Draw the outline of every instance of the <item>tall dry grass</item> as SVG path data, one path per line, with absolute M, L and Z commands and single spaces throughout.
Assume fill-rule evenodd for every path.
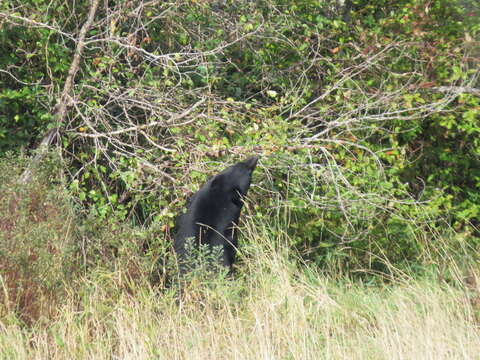
M 0 324 L 0 353 L 2 359 L 358 359 L 478 359 L 480 352 L 480 330 L 478 312 L 471 300 L 474 294 L 461 286 L 426 278 L 422 280 L 406 279 L 375 287 L 347 280 L 334 280 L 305 265 L 299 266 L 285 247 L 281 245 L 284 239 L 258 239 L 257 243 L 246 250 L 253 257 L 246 257 L 234 281 L 215 276 L 206 282 L 192 280 L 185 287 L 180 301 L 175 289 L 159 290 L 151 287 L 146 283 L 138 284 L 129 292 L 121 291 L 122 272 L 98 272 L 70 287 L 66 302 L 54 319 L 40 319 L 30 327 L 20 326 L 13 313 L 5 317 Z
M 246 221 L 243 227 L 242 242 L 238 270 L 233 279 L 200 273 L 184 284 L 180 292 L 174 283 L 170 288 L 153 287 L 146 276 L 149 266 L 162 262 L 149 260 L 136 249 L 135 231 L 125 232 L 120 242 L 126 245 L 111 256 L 103 250 L 110 237 L 119 237 L 106 231 L 82 230 L 59 188 L 40 184 L 18 199 L 16 187 L 3 182 L 0 208 L 0 359 L 302 359 L 480 359 L 480 270 L 478 264 L 462 265 L 460 253 L 454 254 L 440 238 L 436 243 L 443 262 L 449 265 L 452 276 L 442 278 L 440 270 L 433 270 L 421 278 L 415 278 L 387 264 L 390 273 L 387 281 L 378 281 L 375 286 L 352 280 L 332 267 L 326 271 L 305 263 L 293 253 L 282 222 L 288 215 L 280 214 L 269 222 L 248 220 L 249 208 L 245 209 Z M 83 242 L 77 251 L 75 245 L 84 240 L 92 246 L 96 244 L 102 249 L 91 252 L 100 260 L 88 262 Z M 463 270 L 470 267 L 468 282 L 463 281 Z

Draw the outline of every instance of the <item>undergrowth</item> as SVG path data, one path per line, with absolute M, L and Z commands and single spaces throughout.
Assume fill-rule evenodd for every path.
M 247 204 L 241 227 L 239 259 L 234 276 L 199 271 L 183 281 L 181 288 L 173 281 L 175 269 L 168 238 L 159 224 L 146 228 L 132 227 L 127 224 L 98 224 L 66 191 L 54 159 L 43 165 L 30 185 L 20 184 L 17 179 L 23 165 L 21 159 L 11 157 L 1 161 L 0 244 L 1 287 L 0 298 L 0 359 L 38 358 L 43 359 L 112 359 L 342 359 L 474 359 L 480 352 L 480 270 L 477 263 L 447 247 L 440 251 L 443 257 L 424 256 L 429 262 L 436 258 L 437 264 L 424 263 L 422 272 L 407 272 L 387 263 L 388 273 L 381 274 L 365 269 L 364 277 L 343 271 L 333 261 L 324 269 L 303 259 L 291 245 L 288 234 L 284 231 L 280 215 L 267 224 L 255 218 L 251 206 Z M 446 243 L 440 237 L 435 239 L 439 247 Z

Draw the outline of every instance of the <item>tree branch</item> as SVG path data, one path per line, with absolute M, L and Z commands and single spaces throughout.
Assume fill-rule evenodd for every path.
M 80 31 L 74 56 L 69 70 L 61 96 L 55 107 L 55 115 L 57 126 L 47 132 L 47 133 L 43 138 L 37 150 L 38 150 L 31 164 L 24 172 L 21 177 L 21 182 L 26 183 L 30 182 L 32 175 L 32 168 L 42 160 L 53 141 L 59 135 L 60 126 L 64 121 L 66 115 L 75 77 L 78 70 L 83 49 L 85 45 L 85 40 L 86 34 L 92 25 L 99 2 L 99 0 L 92 0 L 88 17 Z
M 443 93 L 454 93 L 458 94 L 463 93 L 474 94 L 472 95 L 480 96 L 480 89 L 474 88 L 475 87 L 463 86 L 442 86 L 438 87 L 432 88 L 432 90 Z

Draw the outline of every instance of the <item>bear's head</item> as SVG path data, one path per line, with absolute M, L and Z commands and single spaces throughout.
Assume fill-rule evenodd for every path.
M 236 164 L 224 170 L 213 178 L 211 181 L 211 188 L 213 191 L 227 195 L 236 206 L 242 207 L 243 203 L 242 199 L 247 193 L 251 183 L 252 174 L 256 166 L 258 159 L 256 155 Z

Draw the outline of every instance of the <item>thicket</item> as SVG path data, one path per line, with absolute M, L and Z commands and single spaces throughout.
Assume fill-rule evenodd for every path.
M 353 274 L 389 273 L 392 267 L 412 272 L 431 266 L 440 268 L 456 254 L 466 262 L 479 259 L 480 169 L 479 3 L 473 0 L 331 1 L 298 1 L 276 0 L 252 1 L 74 1 L 13 0 L 0 3 L 0 150 L 45 158 L 47 146 L 59 155 L 58 198 L 40 211 L 50 219 L 73 205 L 75 215 L 68 217 L 83 229 L 90 251 L 81 252 L 81 236 L 74 241 L 79 264 L 98 263 L 129 250 L 135 260 L 148 253 L 161 263 L 164 250 L 168 248 L 174 219 L 190 195 L 211 175 L 228 165 L 254 153 L 261 156 L 245 214 L 258 228 L 288 234 L 289 244 L 307 262 Z M 23 162 L 24 174 L 15 186 L 20 193 L 34 181 L 28 174 L 42 162 Z M 29 237 L 48 245 L 41 237 L 22 236 L 22 245 L 28 247 Z M 131 271 L 152 272 L 138 267 L 154 265 L 136 262 Z M 13 241 L 4 226 L 1 242 Z M 67 222 L 58 224 L 59 234 L 68 232 Z

